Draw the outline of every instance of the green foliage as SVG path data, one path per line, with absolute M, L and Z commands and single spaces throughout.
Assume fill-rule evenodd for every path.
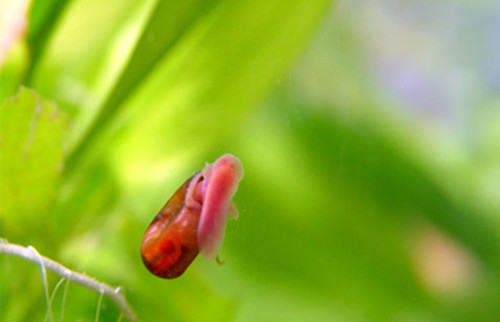
M 47 214 L 47 210 L 57 191 L 63 169 L 63 139 L 68 126 L 68 118 L 55 107 L 53 103 L 43 100 L 34 92 L 25 88 L 21 88 L 18 94 L 6 102 L 0 109 L 0 183 L 0 217 L 6 225 L 18 225 L 17 231 L 21 231 L 20 227 L 24 228 L 26 233 L 32 233 L 32 229 L 42 228 L 39 225 Z M 30 225 L 24 226 L 27 221 Z
M 83 143 L 77 149 L 74 154 L 78 155 L 100 131 L 103 125 L 107 124 L 114 115 L 128 95 L 132 93 L 141 81 L 143 81 L 163 57 L 179 41 L 195 22 L 201 18 L 216 2 L 212 3 L 207 1 L 190 0 L 181 2 L 171 1 L 158 1 L 152 12 L 142 33 L 136 44 L 134 51 L 102 106 L 92 126 L 87 131 L 87 136 L 82 139 Z M 175 12 L 175 17 L 171 14 Z
M 185 1 L 85 0 L 63 1 L 34 0 L 30 9 L 27 35 L 28 59 L 20 48 L 14 50 L 0 71 L 0 237 L 35 246 L 40 252 L 67 266 L 114 285 L 121 285 L 141 321 L 495 321 L 500 314 L 500 220 L 470 196 L 467 178 L 477 164 L 465 162 L 454 172 L 429 159 L 403 118 L 383 110 L 379 90 L 367 84 L 367 74 L 354 26 L 337 14 L 322 24 L 331 7 L 330 0 Z M 241 218 L 228 221 L 226 241 L 220 254 L 224 266 L 198 258 L 180 279 L 160 280 L 145 270 L 138 252 L 143 233 L 159 209 L 185 179 L 226 151 L 237 155 L 245 166 L 245 176 L 236 197 Z M 42 321 L 47 314 L 42 280 L 37 266 L 0 256 L 0 321 Z M 116 321 L 120 313 L 111 301 L 74 284 L 61 284 L 57 294 L 53 289 L 59 278 L 48 272 L 52 309 L 55 320 L 64 312 L 64 320 Z M 451 256 L 465 272 L 448 290 L 426 281 L 421 255 L 445 248 L 440 258 Z M 322 32 L 297 65 L 289 71 L 320 25 Z M 430 248 L 420 248 L 428 238 L 433 242 Z
M 25 82 L 29 84 L 39 60 L 42 56 L 52 31 L 64 9 L 70 1 L 68 0 L 46 0 L 44 1 L 33 1 L 28 16 L 29 22 L 28 33 L 27 37 L 30 57 L 31 60 L 25 78 Z

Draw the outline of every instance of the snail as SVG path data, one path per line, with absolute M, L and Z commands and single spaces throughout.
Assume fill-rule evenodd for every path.
M 212 164 L 206 164 L 203 170 L 196 173 L 182 184 L 155 217 L 144 234 L 141 246 L 141 254 L 143 262 L 148 270 L 153 274 L 162 278 L 175 278 L 181 276 L 200 252 L 208 259 L 215 259 L 224 238 L 225 228 L 228 214 L 237 219 L 238 211 L 232 199 L 243 176 L 243 168 L 239 159 L 230 154 L 223 154 Z

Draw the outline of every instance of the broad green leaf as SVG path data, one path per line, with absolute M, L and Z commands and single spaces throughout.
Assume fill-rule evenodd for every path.
M 160 60 L 174 47 L 190 28 L 214 6 L 218 1 L 189 0 L 185 1 L 163 1 L 159 0 L 156 4 L 128 62 L 100 109 L 95 121 L 89 129 L 86 136 L 82 140 L 82 145 L 78 147 L 74 154 L 78 155 L 100 131 L 102 127 L 111 119 L 120 108 L 121 104 L 149 74 Z
M 32 90 L 25 88 L 21 88 L 18 94 L 6 102 L 0 109 L 0 219 L 8 224 L 19 224 L 29 222 L 28 228 L 42 220 L 55 193 L 64 164 L 64 152 L 63 145 L 64 135 L 68 125 L 68 118 L 57 109 L 54 104 L 41 98 Z
M 81 119 L 86 119 L 95 114 L 98 105 L 103 99 L 124 64 L 144 22 L 152 6 L 152 0 L 141 1 L 127 0 L 73 0 L 64 13 L 46 44 L 43 55 L 36 68 L 31 86 L 39 93 L 56 101 L 61 109 L 73 115 L 76 122 L 74 130 L 79 127 L 85 128 Z
M 68 4 L 72 0 L 32 0 L 32 2 L 28 17 L 28 32 L 27 37 L 31 59 L 26 76 L 26 81 L 29 83 L 40 58 L 61 15 Z
M 330 1 L 274 1 L 224 1 L 211 12 L 209 17 L 198 25 L 179 46 L 156 67 L 154 73 L 129 104 L 126 118 L 128 126 L 123 134 L 124 141 L 118 143 L 117 159 L 129 161 L 118 165 L 124 167 L 122 177 L 129 178 L 143 170 L 141 175 L 144 182 L 168 182 L 166 176 L 172 176 L 172 171 L 164 166 L 166 161 L 190 154 L 203 153 L 209 146 L 214 155 L 200 157 L 204 160 L 213 160 L 221 151 L 220 141 L 228 138 L 264 96 L 280 79 L 303 48 L 330 5 Z M 133 170 L 126 167 L 135 166 Z

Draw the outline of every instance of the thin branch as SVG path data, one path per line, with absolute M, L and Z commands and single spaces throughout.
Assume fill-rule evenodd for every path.
M 43 265 L 43 267 L 72 282 L 79 284 L 100 294 L 102 294 L 110 298 L 119 308 L 128 321 L 136 321 L 136 316 L 123 295 L 119 286 L 115 288 L 104 283 L 98 281 L 84 274 L 73 271 L 49 258 L 40 255 L 33 251 L 33 246 L 24 247 L 20 245 L 10 243 L 4 240 L 0 240 L 0 253 L 12 255 L 23 258 L 34 263 Z

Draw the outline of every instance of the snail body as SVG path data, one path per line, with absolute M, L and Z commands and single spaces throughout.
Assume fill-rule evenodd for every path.
M 207 164 L 203 170 L 194 174 L 191 178 L 187 179 L 168 201 L 155 217 L 145 232 L 141 246 L 141 254 L 144 264 L 151 273 L 162 278 L 173 278 L 181 276 L 200 252 L 208 259 L 214 259 L 223 241 L 228 212 L 236 215 L 237 211 L 232 199 L 243 176 L 243 168 L 239 159 L 230 154 L 224 154 L 212 164 Z

